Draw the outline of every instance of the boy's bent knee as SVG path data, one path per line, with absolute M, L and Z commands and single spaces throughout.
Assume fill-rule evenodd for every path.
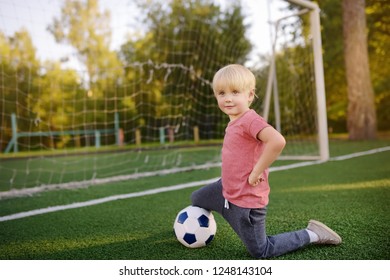
M 214 210 L 219 209 L 222 199 L 223 201 L 222 190 L 222 186 L 220 180 L 218 181 L 210 184 L 195 191 L 191 194 L 191 202 L 193 206 L 196 206 L 210 210 Z

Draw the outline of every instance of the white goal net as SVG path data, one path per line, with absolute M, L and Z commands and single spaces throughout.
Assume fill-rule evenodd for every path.
M 105 0 L 55 1 L 41 0 L 37 1 L 1 0 L 0 6 L 0 197 L 55 188 L 87 186 L 192 170 L 218 167 L 220 163 L 220 150 L 227 119 L 218 109 L 210 85 L 211 80 L 216 70 L 229 63 L 243 63 L 257 75 L 257 98 L 252 107 L 285 135 L 288 144 L 282 156 L 289 159 L 327 159 L 326 115 L 323 106 L 324 90 L 320 88 L 322 67 L 317 64 L 319 31 L 313 28 L 313 7 L 301 5 L 307 1 L 215 1 L 211 0 L 133 1 Z

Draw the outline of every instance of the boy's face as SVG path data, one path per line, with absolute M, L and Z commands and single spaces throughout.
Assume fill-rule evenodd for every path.
M 235 120 L 241 116 L 247 111 L 248 111 L 251 104 L 254 98 L 254 90 L 242 90 L 226 88 L 227 89 L 221 89 L 216 92 L 215 93 L 219 108 L 226 114 L 228 115 L 231 121 Z

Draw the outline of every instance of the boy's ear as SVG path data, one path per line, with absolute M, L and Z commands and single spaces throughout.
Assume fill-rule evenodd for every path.
M 255 91 L 253 88 L 251 91 L 250 89 L 249 95 L 248 102 L 249 100 L 249 105 L 252 103 L 255 97 L 256 96 Z

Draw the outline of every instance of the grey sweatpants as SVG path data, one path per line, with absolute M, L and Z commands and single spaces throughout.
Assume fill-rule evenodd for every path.
M 251 255 L 256 258 L 268 258 L 281 255 L 298 249 L 307 245 L 310 243 L 309 235 L 305 229 L 284 233 L 272 236 L 267 236 L 265 223 L 266 217 L 266 208 L 253 209 L 240 207 L 230 203 L 228 208 L 225 207 L 225 199 L 222 194 L 222 183 L 219 179 L 218 181 L 208 185 L 192 193 L 191 199 L 192 205 L 204 208 L 221 214 L 237 234 L 244 244 Z

